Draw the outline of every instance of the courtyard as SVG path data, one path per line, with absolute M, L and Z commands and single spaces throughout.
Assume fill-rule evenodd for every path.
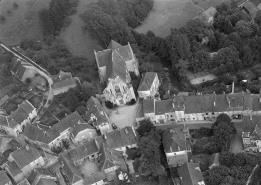
M 100 171 L 98 165 L 93 161 L 86 160 L 83 166 L 80 168 L 81 174 L 83 174 L 84 177 L 88 177 L 88 176 L 92 175 L 92 174 L 97 172 Z

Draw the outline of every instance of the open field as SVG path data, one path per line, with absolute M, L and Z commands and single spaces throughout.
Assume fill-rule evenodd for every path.
M 194 84 L 199 84 L 204 82 L 212 80 L 216 78 L 216 76 L 210 73 L 201 72 L 197 73 L 193 73 L 189 71 L 187 71 L 186 74 L 188 78 L 189 79 L 191 84 L 196 85 Z
M 152 30 L 156 35 L 161 37 L 165 37 L 170 34 L 170 28 L 179 28 L 183 26 L 191 19 L 196 16 L 197 16 L 198 12 L 204 11 L 206 9 L 212 6 L 215 6 L 224 2 L 230 1 L 228 0 L 154 0 L 154 6 L 148 17 L 144 20 L 143 24 L 135 29 L 137 31 L 141 33 L 145 33 L 149 30 Z
M 43 8 L 47 7 L 50 1 L 51 0 L 3 0 L 1 1 L 0 2 L 0 15 L 4 15 L 6 19 L 5 22 L 0 24 L 0 42 L 8 46 L 12 45 L 16 45 L 19 44 L 22 38 L 31 37 L 37 39 L 41 39 L 43 38 L 41 29 L 39 25 L 38 16 L 38 11 Z M 17 2 L 17 3 L 19 7 L 16 9 L 13 8 L 13 2 Z M 13 12 L 9 14 L 8 14 L 6 10 L 10 10 Z
M 98 0 L 79 0 L 79 3 L 77 9 L 77 13 L 71 16 L 72 21 L 70 25 L 64 30 L 61 32 L 60 36 L 65 42 L 68 48 L 71 53 L 77 56 L 83 56 L 89 59 L 89 60 L 93 60 L 95 59 L 94 54 L 94 49 L 97 50 L 102 50 L 101 46 L 94 40 L 91 37 L 88 33 L 83 33 L 82 28 L 84 24 L 84 23 L 79 17 L 79 15 L 83 13 L 91 2 L 95 2 Z

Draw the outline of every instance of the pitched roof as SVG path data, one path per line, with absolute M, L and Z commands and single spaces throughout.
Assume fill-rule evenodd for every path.
M 13 158 L 15 162 L 18 166 L 21 169 L 29 164 L 34 161 L 41 157 L 41 155 L 37 149 L 29 145 L 27 145 L 23 147 L 16 150 L 10 154 Z
M 67 156 L 61 155 L 58 159 L 58 160 L 62 165 L 62 167 L 63 171 L 71 184 L 73 184 L 83 179 L 81 174 L 79 170 L 73 163 L 71 160 L 69 160 Z
M 96 138 L 95 140 L 98 142 L 99 147 L 101 147 L 103 143 L 110 149 L 114 149 L 124 147 L 135 144 L 137 144 L 137 137 L 135 132 L 133 128 L 131 127 L 124 127 L 124 128 L 112 131 L 105 134 Z
M 93 114 L 96 118 L 96 119 L 97 120 L 92 122 L 94 126 L 98 126 L 106 122 L 109 122 L 109 119 L 100 102 L 98 99 L 92 96 L 87 102 L 87 111 L 85 115 L 85 117 L 87 120 L 91 120 L 90 119 Z
M 58 81 L 63 81 L 63 80 L 72 78 L 72 76 L 71 72 L 65 72 L 61 70 L 60 70 L 58 74 L 54 76 L 53 77 L 53 78 L 55 82 Z
M 113 79 L 117 77 L 117 76 L 124 82 L 125 82 L 128 80 L 126 79 L 127 75 L 127 69 L 126 64 L 124 60 L 117 52 L 113 51 L 112 54 L 112 62 L 110 62 L 107 64 L 106 71 L 106 79 L 108 80 L 109 78 Z
M 157 74 L 156 72 L 146 72 L 143 76 L 140 82 L 138 89 L 138 91 L 146 91 L 150 90 L 154 80 L 156 78 Z
M 98 147 L 95 140 L 91 140 L 93 141 L 86 142 L 68 151 L 68 156 L 74 161 L 76 161 L 87 158 L 87 157 L 96 153 L 98 153 Z
M 110 78 L 114 78 L 118 75 L 122 81 L 126 82 L 126 74 L 127 70 L 125 61 L 128 61 L 132 59 L 132 53 L 131 48 L 129 44 L 124 46 L 123 46 L 116 42 L 112 40 L 111 39 L 110 45 L 109 43 L 108 49 L 101 51 L 97 52 L 96 55 L 96 60 L 99 68 L 100 67 L 106 66 L 106 79 Z
M 31 185 L 26 178 L 24 180 L 17 184 L 18 185 Z
M 87 185 L 91 185 L 96 183 L 102 180 L 105 180 L 107 177 L 106 173 L 103 171 L 99 171 L 95 173 L 94 173 L 91 175 L 84 178 L 84 184 Z
M 15 161 L 10 162 L 9 160 L 7 163 L 7 167 L 12 176 L 14 177 L 21 173 L 22 173 L 21 169 L 19 168 Z
M 0 176 L 1 182 L 0 180 L 0 185 L 5 185 L 11 182 L 11 180 L 10 179 L 4 171 L 0 171 Z
M 35 168 L 37 169 L 33 169 L 35 170 L 29 175 L 28 180 L 30 183 L 31 184 L 33 184 L 37 179 L 42 177 L 42 178 L 46 177 L 50 178 L 51 177 L 55 177 L 55 176 L 51 174 L 49 170 L 45 168 Z
M 260 126 L 259 126 L 256 124 L 254 129 L 251 134 L 251 138 L 254 140 L 260 140 L 261 138 L 261 130 Z
M 145 114 L 150 113 L 154 113 L 155 112 L 154 105 L 155 100 L 153 99 L 143 99 L 143 113 Z
M 104 142 L 103 144 L 100 151 L 100 156 L 99 160 L 101 161 L 100 168 L 102 170 L 104 170 L 115 166 L 115 163 L 114 165 L 112 155 L 107 147 L 106 148 Z
M 176 131 L 172 129 L 168 129 L 164 131 L 162 140 L 165 152 L 166 153 L 170 153 L 175 152 L 182 151 L 186 150 L 186 143 L 185 134 L 176 132 Z
M 204 14 L 207 18 L 208 20 L 210 17 L 214 17 L 217 12 L 217 10 L 213 7 L 211 7 L 209 8 L 203 12 Z
M 170 113 L 175 111 L 173 107 L 173 100 L 171 99 L 166 99 L 168 100 L 163 100 L 155 101 L 155 115 L 161 115 L 166 113 Z
M 5 126 L 9 126 L 7 119 L 7 117 L 5 116 L 0 116 L 0 125 Z
M 204 182 L 204 180 L 198 164 L 199 163 L 193 163 L 189 162 L 185 164 L 178 168 L 178 173 L 181 178 L 182 176 L 183 185 L 198 185 L 199 182 Z
M 67 116 L 61 120 L 52 127 L 52 129 L 55 129 L 58 133 L 62 133 L 64 131 L 69 128 L 73 128 L 78 125 L 84 123 L 86 123 L 86 121 L 81 117 L 77 111 L 76 111 L 72 113 Z
M 33 112 L 33 110 L 36 108 L 27 100 L 23 101 L 20 105 L 20 106 L 28 115 Z
M 244 3 L 243 7 L 246 9 L 247 9 L 247 11 L 252 15 L 249 15 L 253 18 L 255 18 L 256 14 L 259 10 L 255 4 L 249 1 L 248 1 Z
M 21 123 L 29 117 L 29 116 L 21 106 L 19 106 L 15 111 L 11 113 L 10 117 L 12 117 L 16 122 L 20 124 Z
M 36 185 L 57 185 L 57 184 L 54 179 L 44 178 L 40 178 L 40 179 Z
M 53 84 L 53 88 L 54 90 L 57 89 L 66 87 L 71 88 L 76 87 L 79 82 L 79 80 L 75 77 L 67 79 L 60 81 L 56 82 Z
M 176 111 L 180 111 L 184 110 L 184 97 L 182 96 L 176 96 L 173 98 L 174 106 L 174 110 Z

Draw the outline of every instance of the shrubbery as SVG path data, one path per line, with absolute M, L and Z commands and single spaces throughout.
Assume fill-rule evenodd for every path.
M 105 101 L 105 106 L 110 109 L 114 108 L 114 104 L 110 101 Z

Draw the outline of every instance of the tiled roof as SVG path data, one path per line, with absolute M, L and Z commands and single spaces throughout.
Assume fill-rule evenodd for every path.
M 255 4 L 249 1 L 248 1 L 244 3 L 243 7 L 248 10 L 251 15 L 252 18 L 255 18 L 256 14 L 259 10 Z
M 100 102 L 97 98 L 93 97 L 91 97 L 87 102 L 87 111 L 85 115 L 85 118 L 88 120 L 90 120 L 91 115 L 93 115 L 95 116 L 97 120 L 93 122 L 93 123 L 94 126 L 98 126 L 102 124 L 108 122 L 109 124 L 109 119 Z
M 21 107 L 20 105 L 15 111 L 11 113 L 10 117 L 12 117 L 16 122 L 20 124 L 21 123 L 29 117 L 29 116 Z
M 106 146 L 111 149 L 114 149 L 128 146 L 129 145 L 137 144 L 138 141 L 137 138 L 136 134 L 133 128 L 131 127 L 124 127 L 124 128 L 112 131 L 105 134 L 96 138 L 95 140 L 98 142 L 99 147 L 101 147 L 104 142 Z
M 204 181 L 202 174 L 200 170 L 199 165 L 198 163 L 193 163 L 189 162 L 185 164 L 178 168 L 178 173 L 181 178 L 182 176 L 183 184 L 184 185 L 198 185 L 200 181 L 201 182 Z
M 24 101 L 24 102 L 20 104 L 20 106 L 28 115 L 33 112 L 34 108 L 35 109 L 33 105 L 27 100 Z
M 0 171 L 0 185 L 5 185 L 11 182 L 11 180 L 10 179 L 4 171 Z
M 174 106 L 174 110 L 176 111 L 180 111 L 184 110 L 184 97 L 182 96 L 176 96 L 173 98 Z
M 33 184 L 35 180 L 36 179 L 40 177 L 55 177 L 55 176 L 51 174 L 49 170 L 45 168 L 37 168 L 35 169 L 34 170 L 30 175 L 29 174 L 28 181 L 31 183 L 29 184 Z
M 53 88 L 54 90 L 57 89 L 65 87 L 71 88 L 76 87 L 79 81 L 78 80 L 76 77 L 72 77 L 74 78 L 67 79 L 60 81 L 56 82 L 53 84 Z
M 102 51 L 97 52 L 97 59 L 98 67 L 108 66 L 107 65 L 110 61 L 111 63 L 112 57 L 112 53 L 111 49 L 107 49 Z
M 68 156 L 74 161 L 76 161 L 84 159 L 87 157 L 96 153 L 98 153 L 98 147 L 95 141 L 96 140 L 91 140 L 93 141 L 86 142 L 81 145 L 77 146 L 77 147 L 72 149 L 68 151 Z
M 117 42 L 113 40 L 111 40 L 109 44 L 108 49 L 109 49 L 113 50 L 118 48 L 123 47 L 122 45 Z
M 261 110 L 261 103 L 259 101 L 259 95 L 257 94 L 256 94 L 252 95 L 253 100 L 252 98 L 252 105 L 253 111 L 257 111 Z
M 21 148 L 16 150 L 10 154 L 13 158 L 16 163 L 20 169 L 21 169 L 29 164 L 34 161 L 41 157 L 41 155 L 36 148 L 33 147 L 29 145 L 27 145 Z
M 22 173 L 21 169 L 19 168 L 15 161 L 10 162 L 9 160 L 7 163 L 7 167 L 9 171 L 12 175 L 14 177 L 21 173 Z
M 71 184 L 73 184 L 83 179 L 81 174 L 79 170 L 73 163 L 71 160 L 69 160 L 67 156 L 61 155 L 58 159 L 58 160 L 62 165 L 62 167 L 63 171 Z
M 114 165 L 112 155 L 107 147 L 106 148 L 104 142 L 103 144 L 100 151 L 100 156 L 99 160 L 101 161 L 100 168 L 102 170 L 104 170 L 115 166 L 115 163 Z
M 138 91 L 146 91 L 150 90 L 154 80 L 156 78 L 157 74 L 158 73 L 152 72 L 146 72 L 143 76 L 140 82 L 138 89 Z
M 149 113 L 154 113 L 155 112 L 154 105 L 154 101 L 156 100 L 152 99 L 143 99 L 143 112 L 144 114 Z
M 166 113 L 170 113 L 175 111 L 173 107 L 173 100 L 171 99 L 167 99 L 169 100 L 163 100 L 155 101 L 155 115 L 161 115 Z
M 5 116 L 0 116 L 0 125 L 5 126 L 9 126 L 7 119 L 7 117 Z
M 176 152 L 181 151 L 187 150 L 186 149 L 186 147 L 185 134 L 176 132 L 177 131 L 170 129 L 168 129 L 164 131 L 162 140 L 165 152 L 168 153 Z
M 84 178 L 84 185 L 91 185 L 96 183 L 97 182 L 102 181 L 100 180 L 105 180 L 107 177 L 106 173 L 103 171 L 99 171 L 95 173 L 94 173 L 91 175 Z
M 42 178 L 40 178 L 40 179 L 36 185 L 57 185 L 57 184 L 54 179 Z
M 26 178 L 24 180 L 17 184 L 18 185 L 30 185 L 30 184 Z

